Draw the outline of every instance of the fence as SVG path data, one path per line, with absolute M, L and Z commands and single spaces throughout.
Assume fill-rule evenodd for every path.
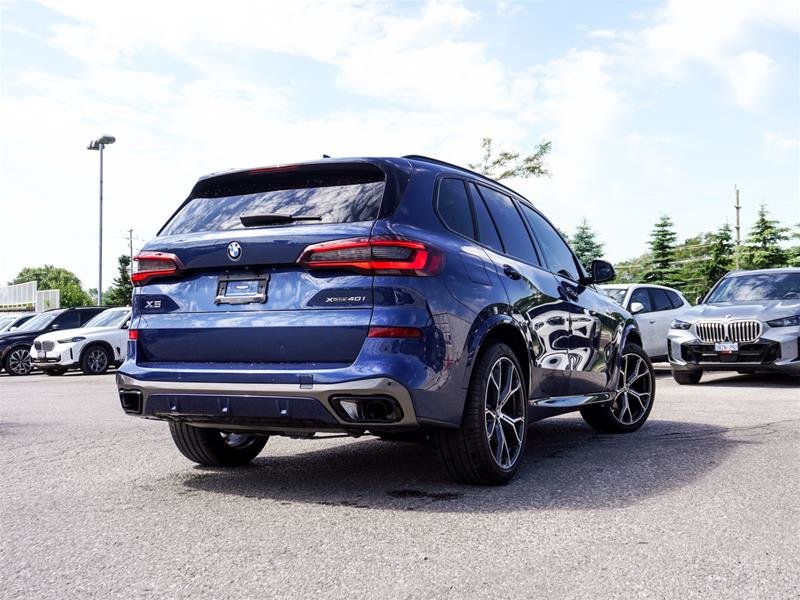
M 23 283 L 6 286 L 0 286 L 0 312 L 7 311 L 34 310 L 38 312 L 60 307 L 60 290 L 37 290 L 38 285 L 36 281 Z

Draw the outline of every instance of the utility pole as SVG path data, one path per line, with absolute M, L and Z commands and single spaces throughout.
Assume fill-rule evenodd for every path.
M 735 267 L 737 271 L 740 267 L 740 246 L 741 242 L 740 227 L 740 211 L 741 207 L 738 186 L 735 186 L 735 192 L 736 202 L 735 206 L 736 212 L 736 223 L 735 227 L 736 233 L 735 262 Z
M 130 263 L 130 267 L 132 270 L 133 258 L 133 229 L 129 229 L 128 232 L 129 249 Z

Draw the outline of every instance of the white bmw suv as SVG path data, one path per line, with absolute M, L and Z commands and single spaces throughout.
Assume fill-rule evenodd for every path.
M 105 310 L 88 321 L 82 328 L 49 332 L 36 338 L 30 351 L 31 362 L 37 368 L 49 375 L 61 375 L 71 368 L 79 368 L 86 374 L 95 375 L 105 373 L 111 365 L 120 365 L 127 355 L 128 330 L 131 314 L 130 306 Z

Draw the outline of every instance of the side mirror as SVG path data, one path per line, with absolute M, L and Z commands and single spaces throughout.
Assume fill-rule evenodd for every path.
M 593 260 L 591 264 L 591 269 L 592 283 L 598 284 L 610 281 L 616 278 L 615 268 L 609 262 L 602 260 Z
M 122 329 L 129 329 L 130 321 L 131 320 L 127 320 L 122 326 Z
M 56 323 L 49 328 L 52 330 L 56 330 L 61 328 L 60 324 Z
M 702 304 L 704 299 L 704 296 L 697 296 L 695 302 L 695 304 Z
M 639 302 L 632 302 L 630 306 L 630 312 L 635 315 L 642 312 L 646 309 L 645 308 L 643 304 Z

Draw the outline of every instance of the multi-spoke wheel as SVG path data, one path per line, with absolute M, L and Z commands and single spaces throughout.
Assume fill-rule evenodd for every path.
M 442 461 L 451 476 L 458 482 L 486 485 L 496 485 L 508 482 L 519 467 L 527 439 L 527 398 L 526 385 L 520 365 L 513 351 L 504 344 L 497 343 L 492 345 L 480 354 L 474 367 L 467 394 L 462 425 L 458 430 L 437 432 L 436 439 Z
M 25 346 L 19 346 L 9 351 L 5 357 L 3 365 L 5 369 L 10 375 L 17 376 L 28 375 L 32 370 L 32 366 L 30 357 L 29 348 Z
M 178 422 L 170 422 L 169 426 L 174 443 L 182 454 L 190 460 L 202 465 L 226 467 L 243 465 L 249 462 L 261 452 L 268 440 L 268 436 L 262 436 L 231 432 L 225 432 L 215 429 L 196 427 L 186 423 Z
M 111 358 L 107 349 L 99 345 L 92 345 L 83 352 L 80 363 L 81 369 L 86 375 L 98 375 L 106 372 L 110 364 Z
M 655 380 L 652 365 L 646 353 L 638 346 L 628 343 L 623 352 L 618 383 L 611 402 L 606 404 L 588 406 L 581 411 L 584 420 L 596 430 L 604 432 L 629 432 L 637 429 L 645 423 L 653 406 L 655 391 Z

